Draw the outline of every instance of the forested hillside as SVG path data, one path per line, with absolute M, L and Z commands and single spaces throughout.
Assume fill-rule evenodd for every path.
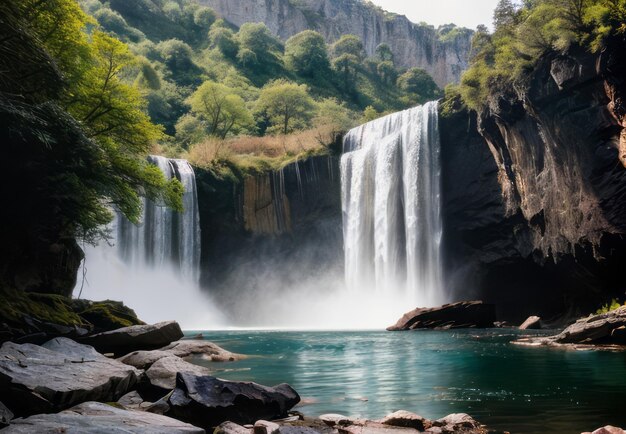
M 329 46 L 319 33 L 308 30 L 293 36 L 283 43 L 262 23 L 245 23 L 238 28 L 219 18 L 214 11 L 191 0 L 143 0 L 135 2 L 82 0 L 83 9 L 96 19 L 98 29 L 125 42 L 134 55 L 134 67 L 126 71 L 125 78 L 147 98 L 149 115 L 154 122 L 163 126 L 167 136 L 162 142 L 161 152 L 186 156 L 199 165 L 232 164 L 251 170 L 278 165 L 302 153 L 323 152 L 339 144 L 341 133 L 358 123 L 438 97 L 441 92 L 427 72 L 416 68 L 404 69 L 398 67 L 389 46 L 381 44 L 373 57 L 366 56 L 362 41 L 354 35 L 345 35 Z

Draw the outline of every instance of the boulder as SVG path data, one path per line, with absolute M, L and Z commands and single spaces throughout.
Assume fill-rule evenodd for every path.
M 92 346 L 102 353 L 113 353 L 119 356 L 124 355 L 137 350 L 152 350 L 160 348 L 182 338 L 183 334 L 178 322 L 172 321 L 159 323 L 152 325 L 135 325 L 97 334 L 81 339 L 81 342 Z
M 8 425 L 13 418 L 13 414 L 1 401 L 0 404 L 0 428 L 1 428 Z
M 464 413 L 455 413 L 444 417 L 433 422 L 433 425 L 439 427 L 444 427 L 444 431 L 456 431 L 467 428 L 479 428 L 480 424 L 470 416 Z
M 118 359 L 119 361 L 141 369 L 147 369 L 154 363 L 161 358 L 175 356 L 181 358 L 185 358 L 195 356 L 203 358 L 204 360 L 217 362 L 232 361 L 239 360 L 245 357 L 243 355 L 232 353 L 208 341 L 202 340 L 181 340 L 170 344 L 158 350 L 146 351 L 134 351 Z
M 443 329 L 466 328 L 488 328 L 493 327 L 496 319 L 495 305 L 490 304 L 486 304 L 481 301 L 471 301 L 469 302 L 460 302 L 433 308 L 417 308 L 403 315 L 396 324 L 387 328 L 387 330 L 392 331 L 423 329 Z
M 608 426 L 603 427 L 596 430 L 591 433 L 587 432 L 581 434 L 626 434 L 626 433 L 623 429 L 608 425 Z
M 84 433 L 97 434 L 107 434 L 115 432 L 122 433 L 142 433 L 146 434 L 168 432 L 166 433 L 204 434 L 205 430 L 165 416 L 149 413 L 126 410 L 98 402 L 87 402 L 56 414 L 39 414 L 23 419 L 14 420 L 10 426 L 4 430 L 2 434 L 35 433 L 57 433 L 80 434 Z
M 178 357 L 174 356 L 170 356 L 158 359 L 145 373 L 151 389 L 156 393 L 162 396 L 176 387 L 176 379 L 177 373 L 181 372 L 190 373 L 199 376 L 204 376 L 211 375 L 211 371 L 207 368 L 189 363 Z
M 131 391 L 120 398 L 116 403 L 128 410 L 136 410 L 140 409 L 145 402 L 144 400 L 137 391 Z M 147 407 L 150 405 L 147 403 L 143 406 Z
M 341 426 L 344 425 L 349 425 L 353 423 L 353 419 L 343 415 L 339 414 L 324 414 L 319 416 L 320 420 L 327 425 L 333 427 L 337 425 Z
M 221 424 L 215 428 L 213 434 L 251 434 L 251 429 L 242 426 L 229 421 L 228 421 Z
M 364 421 L 364 422 L 357 424 L 346 426 L 338 426 L 337 429 L 340 434 L 415 434 L 416 432 L 413 428 L 409 428 L 386 425 L 371 421 Z
M 17 416 L 22 416 L 45 412 L 60 411 L 82 402 L 91 401 L 115 401 L 125 394 L 136 384 L 141 371 L 97 353 L 93 347 L 82 345 L 66 338 L 56 338 L 41 346 L 30 344 L 18 344 L 7 342 L 0 349 L 0 397 Z
M 255 422 L 253 429 L 253 434 L 280 434 L 280 426 L 276 423 L 263 420 L 258 420 L 260 421 Z
M 300 401 L 299 395 L 287 383 L 272 387 L 268 387 L 249 382 L 234 382 L 221 380 L 211 376 L 199 376 L 187 373 L 178 373 L 176 379 L 176 387 L 169 398 L 170 411 L 166 414 L 179 419 L 207 429 L 214 427 L 226 421 L 230 421 L 240 424 L 248 424 L 253 423 L 260 419 L 272 419 L 286 416 L 288 411 Z
M 211 342 L 204 340 L 197 340 L 181 340 L 170 344 L 160 349 L 161 351 L 165 351 L 182 358 L 193 356 L 200 356 L 204 359 L 211 361 L 217 362 L 234 361 L 242 359 L 246 357 L 240 354 L 232 353 Z
M 411 412 L 401 410 L 393 413 L 387 416 L 379 421 L 381 424 L 400 427 L 404 427 L 413 428 L 417 430 L 422 431 L 430 427 L 431 423 L 423 417 Z
M 536 316 L 530 316 L 519 326 L 519 330 L 537 329 L 541 329 L 541 321 L 540 317 Z
M 146 324 L 139 320 L 133 309 L 126 306 L 121 302 L 117 301 L 107 300 L 95 302 L 81 299 L 75 299 L 71 301 L 74 310 L 79 316 L 93 325 L 93 332 L 97 333 L 119 329 L 119 328 Z
M 591 316 L 580 319 L 557 335 L 545 337 L 537 337 L 525 338 L 512 342 L 516 344 L 535 346 L 546 345 L 550 346 L 569 345 L 596 345 L 600 346 L 609 345 L 625 345 L 622 327 L 626 328 L 626 305 L 610 312 Z

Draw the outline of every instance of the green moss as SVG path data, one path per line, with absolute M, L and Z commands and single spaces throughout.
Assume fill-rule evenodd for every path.
M 9 324 L 19 326 L 23 323 L 23 318 L 26 315 L 41 321 L 62 325 L 70 326 L 77 325 L 85 325 L 86 321 L 79 316 L 72 308 L 71 299 L 60 295 L 55 295 L 32 293 L 25 293 L 21 291 L 9 289 L 2 289 L 0 292 L 0 297 L 3 301 L 0 305 L 0 320 Z
M 143 324 L 137 317 L 136 313 L 131 309 L 125 306 L 120 302 L 107 300 L 100 302 L 88 302 L 87 306 L 79 306 L 84 308 L 79 311 L 80 316 L 95 326 L 96 330 L 113 330 L 119 328 Z
M 612 299 L 610 303 L 605 304 L 599 309 L 596 312 L 597 315 L 607 313 L 617 309 L 623 306 L 617 299 Z

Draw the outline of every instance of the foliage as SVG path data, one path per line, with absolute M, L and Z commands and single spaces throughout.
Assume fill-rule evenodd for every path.
M 244 58 L 249 60 L 254 56 L 255 63 L 250 66 L 257 66 L 267 70 L 271 70 L 276 67 L 282 65 L 282 52 L 283 48 L 282 43 L 279 39 L 272 35 L 268 28 L 262 23 L 244 23 L 237 34 L 237 38 L 239 45 L 238 59 Z
M 529 73 L 533 70 L 538 59 L 545 54 L 563 52 L 573 45 L 581 46 L 595 53 L 603 48 L 607 39 L 619 35 L 623 36 L 626 31 L 626 0 L 528 0 L 519 5 L 511 0 L 500 0 L 494 14 L 495 32 L 489 35 L 483 28 L 474 35 L 471 66 L 462 78 L 462 85 L 460 91 L 465 102 L 470 108 L 479 109 L 488 103 L 489 98 L 500 93 L 504 88 L 521 87 L 525 86 Z
M 262 88 L 257 105 L 257 110 L 266 112 L 272 126 L 269 131 L 279 132 L 285 135 L 297 128 L 301 128 L 308 125 L 314 106 L 314 102 L 308 93 L 308 88 L 304 85 L 300 85 L 281 79 L 269 83 Z
M 328 74 L 330 66 L 327 47 L 326 43 L 322 35 L 317 32 L 311 30 L 307 30 L 293 36 L 287 40 L 285 47 L 285 60 L 288 67 L 295 72 L 301 75 L 311 77 L 317 74 Z
M 418 68 L 411 68 L 398 78 L 398 86 L 406 92 L 416 97 L 418 101 L 423 102 L 439 97 L 439 89 L 438 87 L 432 78 L 425 70 Z
M 596 315 L 604 314 L 612 311 L 618 309 L 623 306 L 617 299 L 612 299 L 610 303 L 608 303 L 604 304 L 601 308 L 596 311 Z
M 331 50 L 334 58 L 337 58 L 346 55 L 355 56 L 359 61 L 365 59 L 365 54 L 363 44 L 361 40 L 355 35 L 350 34 L 341 36 L 332 46 Z
M 228 134 L 232 132 L 236 133 L 251 126 L 253 122 L 252 115 L 245 105 L 245 101 L 232 89 L 222 84 L 210 81 L 206 81 L 194 92 L 189 101 L 193 113 L 204 121 L 206 130 L 209 135 L 224 139 Z

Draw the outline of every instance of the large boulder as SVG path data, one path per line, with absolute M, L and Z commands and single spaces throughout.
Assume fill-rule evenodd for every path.
M 30 415 L 38 413 L 60 411 L 82 402 L 91 401 L 115 401 L 135 386 L 141 371 L 117 361 L 107 358 L 95 351 L 93 347 L 79 344 L 67 338 L 56 338 L 42 345 L 6 343 L 0 348 L 0 399 L 18 416 Z
M 152 325 L 137 325 L 101 333 L 90 336 L 81 340 L 81 342 L 92 346 L 102 353 L 113 353 L 119 356 L 127 354 L 132 351 L 141 350 L 152 350 L 160 348 L 180 339 L 183 337 L 183 333 L 178 323 L 173 321 L 159 323 Z
M 232 353 L 224 349 L 209 341 L 198 339 L 192 339 L 188 340 L 181 340 L 170 344 L 160 349 L 169 352 L 174 355 L 183 358 L 194 356 L 200 356 L 204 359 L 216 362 L 234 361 L 243 359 L 245 356 L 240 354 Z
M 520 339 L 513 342 L 517 344 L 535 346 L 542 345 L 548 345 L 552 346 L 565 345 L 625 345 L 626 341 L 624 340 L 623 331 L 626 326 L 626 305 L 610 312 L 591 316 L 580 319 L 557 335 L 545 337 L 533 337 Z
M 178 373 L 176 380 L 176 387 L 168 400 L 170 410 L 167 414 L 178 419 L 186 421 L 206 429 L 212 428 L 226 421 L 230 421 L 240 424 L 251 424 L 260 419 L 273 419 L 285 416 L 289 410 L 299 402 L 300 398 L 296 391 L 286 384 L 282 384 L 272 387 L 268 387 L 249 382 L 236 382 L 226 381 L 210 376 L 198 376 L 186 373 Z
M 212 374 L 211 370 L 205 367 L 192 364 L 178 357 L 169 355 L 171 356 L 161 358 L 151 365 L 147 371 L 145 376 L 148 384 L 149 391 L 151 395 L 161 397 L 172 390 L 176 387 L 176 377 L 179 372 L 189 373 L 199 376 L 207 376 Z
M 470 301 L 443 305 L 442 307 L 428 308 L 417 308 L 403 315 L 396 324 L 387 328 L 387 330 L 392 331 L 423 329 L 444 329 L 467 328 L 489 328 L 494 327 L 494 322 L 496 318 L 495 306 L 491 304 L 486 304 L 481 301 Z
M 126 433 L 149 434 L 159 433 L 186 434 L 204 434 L 205 430 L 165 416 L 144 412 L 126 410 L 98 402 L 87 402 L 56 414 L 39 414 L 23 419 L 14 420 L 11 425 L 1 432 L 9 434 L 28 433 L 106 434 L 115 433 Z

